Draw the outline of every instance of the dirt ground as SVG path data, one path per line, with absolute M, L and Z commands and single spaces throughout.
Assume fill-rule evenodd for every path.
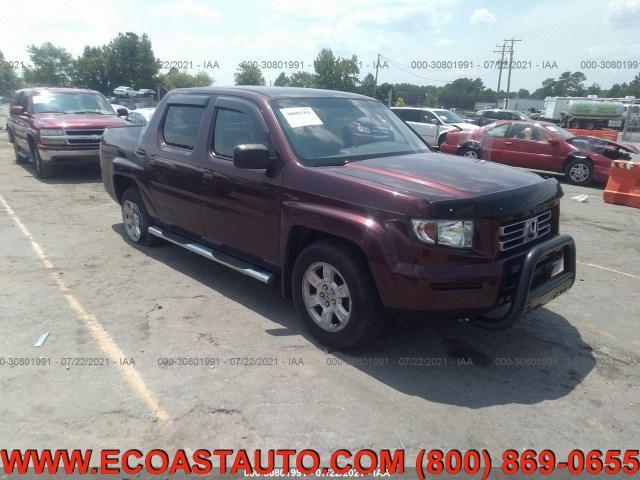
M 17 165 L 4 131 L 0 135 L 0 293 L 1 311 L 0 358 L 0 435 L 6 448 L 187 448 L 314 448 L 323 454 L 337 448 L 405 448 L 409 454 L 423 448 L 554 449 L 558 455 L 574 448 L 636 448 L 640 429 L 640 220 L 638 209 L 604 204 L 601 188 L 580 188 L 564 184 L 561 230 L 574 236 L 578 250 L 578 278 L 572 290 L 504 332 L 488 332 L 462 322 L 391 322 L 380 339 L 357 353 L 328 352 L 316 344 L 298 322 L 291 302 L 281 299 L 278 291 L 168 244 L 153 248 L 136 248 L 124 241 L 120 209 L 104 192 L 97 168 L 64 168 L 52 180 L 36 180 L 31 165 Z M 32 346 L 44 331 L 50 334 L 41 348 Z M 577 194 L 588 194 L 586 204 L 570 199 Z

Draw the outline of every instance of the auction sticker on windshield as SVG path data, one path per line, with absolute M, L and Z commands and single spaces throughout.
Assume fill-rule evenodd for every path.
M 36 95 L 32 97 L 32 100 L 34 104 L 44 104 L 49 102 L 50 100 L 50 96 L 46 95 Z
M 283 108 L 279 110 L 284 116 L 291 128 L 296 128 L 308 126 L 320 125 L 324 124 L 311 107 L 293 107 L 291 108 Z

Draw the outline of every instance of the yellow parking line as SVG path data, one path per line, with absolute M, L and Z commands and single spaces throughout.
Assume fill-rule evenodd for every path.
M 155 395 L 145 384 L 141 376 L 133 366 L 126 364 L 121 364 L 121 359 L 128 358 L 113 340 L 94 315 L 90 314 L 74 296 L 64 282 L 61 275 L 54 270 L 54 266 L 48 258 L 41 247 L 33 238 L 31 234 L 17 215 L 0 194 L 0 202 L 9 217 L 31 244 L 33 250 L 50 274 L 53 282 L 66 299 L 69 305 L 86 327 L 98 345 L 102 350 L 119 369 L 124 378 L 132 389 L 143 401 L 156 419 L 163 422 L 169 420 L 169 415 L 160 405 Z
M 607 267 L 595 264 L 577 261 L 577 263 L 583 265 L 609 272 L 614 273 L 632 278 L 640 280 L 640 276 L 639 276 L 629 273 L 617 270 Z

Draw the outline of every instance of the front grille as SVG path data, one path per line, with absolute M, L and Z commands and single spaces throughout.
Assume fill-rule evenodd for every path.
M 104 129 L 67 129 L 65 131 L 67 135 L 67 144 L 72 145 L 98 147 L 100 141 L 100 137 L 103 135 Z
M 104 129 L 68 129 L 65 131 L 67 135 L 74 136 L 101 135 L 100 136 L 104 133 Z
M 79 138 L 76 139 L 72 138 L 67 139 L 69 145 L 98 145 L 100 141 L 95 139 Z
M 530 243 L 547 235 L 551 232 L 552 215 L 551 211 L 547 211 L 540 214 L 501 225 L 499 245 L 501 252 L 506 252 L 526 244 Z

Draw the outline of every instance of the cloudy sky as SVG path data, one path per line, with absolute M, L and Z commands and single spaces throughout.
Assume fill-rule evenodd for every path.
M 207 61 L 220 67 L 209 70 L 219 85 L 230 84 L 237 64 L 243 60 L 304 62 L 304 70 L 312 71 L 314 58 L 319 50 L 326 47 L 343 56 L 357 55 L 362 62 L 362 76 L 372 71 L 377 53 L 382 54 L 387 66 L 379 71 L 379 81 L 443 84 L 461 76 L 481 77 L 485 84 L 495 89 L 498 76 L 487 61 L 496 60 L 495 48 L 506 38 L 514 37 L 523 40 L 515 44 L 515 59 L 532 68 L 513 71 L 512 88 L 536 89 L 544 78 L 558 76 L 560 72 L 582 70 L 587 76 L 587 83 L 598 82 L 605 88 L 616 82 L 629 81 L 639 72 L 638 68 L 581 69 L 581 62 L 606 60 L 640 62 L 640 0 L 522 1 L 418 0 L 114 0 L 95 2 L 88 0 L 66 0 L 62 2 L 5 2 L 0 8 L 0 47 L 7 60 L 28 60 L 25 45 L 50 41 L 78 55 L 86 45 L 102 45 L 121 31 L 147 33 L 151 38 L 156 56 L 162 59 L 191 62 L 194 71 L 201 69 Z M 282 69 L 263 70 L 267 82 L 274 79 Z M 466 62 L 451 70 L 450 61 Z M 430 61 L 445 63 L 433 69 Z

